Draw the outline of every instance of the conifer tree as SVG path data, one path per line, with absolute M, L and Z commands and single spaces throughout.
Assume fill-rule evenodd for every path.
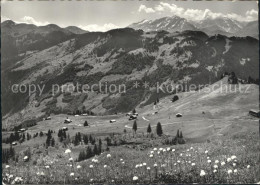
M 136 134 L 137 128 L 137 124 L 136 119 L 133 124 L 133 128 L 132 128 Z
M 160 122 L 158 122 L 157 125 L 156 129 L 158 137 L 159 136 L 161 136 L 163 134 L 162 127 Z
M 55 141 L 53 137 L 51 140 L 51 146 L 54 147 L 55 145 Z
M 149 124 L 147 129 L 147 133 L 149 133 L 149 135 L 152 131 L 150 124 Z
M 180 137 L 179 130 L 178 128 L 176 137 L 179 138 Z

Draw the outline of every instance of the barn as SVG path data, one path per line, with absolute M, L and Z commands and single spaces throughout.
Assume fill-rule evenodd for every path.
M 64 122 L 65 123 L 71 123 L 73 121 L 69 119 L 65 119 Z
M 109 123 L 113 123 L 117 121 L 113 119 L 109 121 L 111 122 Z
M 182 114 L 181 113 L 177 113 L 176 116 L 177 117 L 182 117 Z
M 250 115 L 260 118 L 260 111 L 258 110 L 251 109 L 249 112 Z
M 62 130 L 64 131 L 68 131 L 68 128 L 67 127 L 63 127 Z

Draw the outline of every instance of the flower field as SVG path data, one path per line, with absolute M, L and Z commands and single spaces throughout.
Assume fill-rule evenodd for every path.
M 256 183 L 260 181 L 259 176 L 259 142 L 257 133 L 248 136 L 246 135 L 242 137 L 223 140 L 216 140 L 205 143 L 191 144 L 168 146 L 158 146 L 142 151 L 133 150 L 121 146 L 113 148 L 108 152 L 104 152 L 100 155 L 84 161 L 78 162 L 73 157 L 73 149 L 67 149 L 62 152 L 65 157 L 64 161 L 53 160 L 47 156 L 44 159 L 44 165 L 40 166 L 33 166 L 28 162 L 18 164 L 12 163 L 3 166 L 3 179 L 4 183 L 17 184 L 23 184 L 38 183 L 42 184 L 51 183 L 60 184 L 67 183 L 75 184 L 88 183 Z

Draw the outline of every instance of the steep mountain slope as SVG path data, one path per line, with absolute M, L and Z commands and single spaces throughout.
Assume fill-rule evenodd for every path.
M 180 17 L 176 16 L 166 17 L 154 20 L 143 20 L 139 22 L 129 25 L 130 28 L 141 29 L 147 32 L 165 30 L 165 31 L 172 32 L 188 30 L 197 30 L 202 31 L 211 36 L 215 35 L 220 34 L 227 36 L 250 36 L 258 38 L 258 22 L 256 21 L 251 22 L 247 23 L 245 22 L 241 22 L 225 17 L 221 18 L 221 17 L 213 19 L 211 18 L 206 18 L 200 21 L 190 21 Z
M 141 29 L 145 31 L 158 31 L 163 30 L 171 32 L 181 31 L 188 30 L 196 30 L 195 26 L 194 26 L 185 19 L 177 16 L 174 16 L 170 17 L 166 17 L 154 20 L 144 20 L 140 22 L 129 25 L 129 27 L 136 29 Z
M 249 75 L 254 78 L 258 78 L 259 72 L 258 40 L 250 37 L 241 38 L 218 35 L 211 38 L 203 32 L 195 31 L 186 31 L 179 33 L 169 33 L 165 31 L 146 33 L 129 28 L 112 30 L 105 32 L 91 32 L 79 35 L 72 39 L 35 53 L 26 55 L 25 58 L 2 72 L 2 108 L 5 122 L 9 121 L 16 124 L 28 120 L 40 118 L 46 114 L 53 113 L 58 114 L 78 111 L 91 111 L 97 114 L 109 114 L 117 112 L 125 112 L 131 110 L 139 104 L 143 106 L 152 103 L 158 96 L 162 97 L 174 93 L 170 92 L 156 94 L 157 83 L 166 85 L 172 84 L 188 84 L 203 85 L 217 81 L 224 72 L 234 72 L 239 78 L 247 79 Z M 82 85 L 86 83 L 90 86 L 94 84 L 103 83 L 102 88 L 94 87 L 91 92 L 59 92 L 52 96 L 53 84 L 64 86 L 77 83 Z M 33 94 L 29 97 L 27 93 L 10 93 L 11 85 L 16 84 L 30 84 L 45 85 L 42 94 L 38 92 Z M 113 92 L 105 93 L 105 82 L 108 86 L 113 84 L 117 86 L 124 84 L 126 88 L 126 93 Z M 138 88 L 132 86 L 136 81 L 140 84 Z M 143 88 L 145 82 L 149 83 L 149 88 Z
M 250 22 L 244 27 L 240 30 L 237 33 L 237 35 L 242 37 L 249 36 L 257 38 L 259 38 L 259 34 L 258 21 L 252 21 L 254 22 Z
M 8 20 L 1 23 L 1 43 L 4 47 L 2 49 L 2 68 L 4 68 L 12 65 L 14 61 L 16 61 L 22 58 L 27 54 L 37 51 L 45 49 L 67 40 L 74 37 L 75 34 L 54 24 L 50 24 L 45 26 L 37 26 L 30 24 L 17 24 L 10 20 Z
M 69 26 L 65 28 L 67 30 L 71 32 L 72 33 L 77 34 L 81 34 L 89 32 L 87 31 L 82 29 L 75 26 Z
M 243 24 L 237 21 L 227 18 L 220 18 L 212 19 L 209 18 L 205 19 L 196 23 L 195 24 L 198 29 L 202 29 L 207 30 L 210 32 L 217 31 L 217 30 L 229 33 L 235 33 L 241 29 L 242 27 L 243 29 Z
M 140 115 L 140 119 L 138 121 L 138 126 L 141 127 L 147 128 L 148 123 L 155 127 L 159 120 L 164 128 L 166 134 L 170 134 L 173 131 L 179 129 L 189 138 L 205 141 L 209 137 L 224 135 L 228 133 L 230 135 L 241 132 L 245 132 L 250 127 L 244 124 L 245 122 L 253 125 L 257 125 L 257 119 L 247 115 L 250 109 L 258 109 L 260 104 L 256 101 L 259 97 L 259 86 L 252 84 L 240 84 L 239 86 L 228 84 L 228 78 L 226 77 L 221 80 L 199 91 L 187 92 L 177 94 L 180 99 L 173 103 L 171 101 L 172 96 L 162 98 L 159 103 L 155 106 L 152 104 L 137 109 Z M 181 113 L 184 116 L 180 118 L 175 117 L 177 113 Z M 132 126 L 131 122 L 128 126 Z M 155 112 L 159 112 L 156 115 Z

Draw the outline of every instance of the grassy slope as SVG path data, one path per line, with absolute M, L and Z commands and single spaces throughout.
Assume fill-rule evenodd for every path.
M 158 121 L 162 123 L 164 134 L 175 136 L 177 129 L 181 129 L 188 144 L 174 146 L 180 153 L 191 146 L 196 147 L 202 154 L 204 150 L 209 150 L 211 159 L 225 160 L 232 155 L 237 155 L 240 162 L 238 169 L 241 174 L 244 178 L 237 179 L 233 177 L 228 181 L 224 174 L 217 179 L 213 178 L 209 178 L 207 182 L 243 182 L 258 182 L 256 173 L 258 169 L 256 166 L 257 160 L 257 151 L 259 147 L 258 138 L 257 134 L 259 125 L 258 120 L 248 115 L 248 110 L 258 108 L 258 101 L 258 86 L 253 85 L 240 85 L 244 90 L 249 86 L 250 94 L 236 93 L 230 93 L 224 94 L 218 93 L 221 88 L 216 88 L 215 91 L 205 92 L 205 89 L 200 92 L 188 92 L 178 94 L 180 99 L 174 103 L 171 102 L 171 97 L 162 98 L 157 106 L 149 105 L 142 108 L 137 108 L 138 115 L 138 132 L 140 137 L 139 141 L 144 144 L 149 142 L 152 146 L 161 147 L 162 145 L 158 138 L 153 140 L 149 139 L 141 138 L 142 132 L 146 132 L 148 123 L 151 124 L 153 132 Z M 46 151 L 42 144 L 45 143 L 46 137 L 38 138 L 27 141 L 15 147 L 17 154 L 29 146 L 33 152 L 32 162 L 37 160 L 39 171 L 44 170 L 44 163 L 46 166 L 46 160 L 52 160 L 56 164 L 52 172 L 56 178 L 51 180 L 55 182 L 62 182 L 65 173 L 69 174 L 70 168 L 64 169 L 61 165 L 66 163 L 66 156 L 64 153 L 65 148 L 58 144 L 57 131 L 64 126 L 68 126 L 70 136 L 74 136 L 76 132 L 92 134 L 98 137 L 102 136 L 106 136 L 112 133 L 121 134 L 125 128 L 130 138 L 131 136 L 132 121 L 128 121 L 127 117 L 122 114 L 117 115 L 87 117 L 83 116 L 76 117 L 70 116 L 68 117 L 74 121 L 70 124 L 64 124 L 63 122 L 67 115 L 60 115 L 52 116 L 51 120 L 39 122 L 36 126 L 29 128 L 28 132 L 32 134 L 41 131 L 45 132 L 49 129 L 55 130 L 54 138 L 58 145 L 55 149 L 51 147 Z M 97 182 L 103 182 L 105 175 L 104 176 L 103 164 L 108 164 L 113 168 L 110 169 L 111 177 L 109 180 L 115 179 L 117 183 L 132 182 L 133 175 L 138 175 L 142 182 L 147 182 L 147 175 L 141 173 L 142 171 L 135 170 L 134 166 L 141 162 L 146 162 L 151 168 L 154 162 L 163 163 L 161 156 L 154 161 L 147 158 L 147 153 L 150 150 L 140 151 L 137 146 L 136 150 L 120 146 L 111 148 L 113 159 L 107 161 L 103 155 L 98 158 L 101 162 L 96 169 L 97 171 L 95 178 Z M 206 163 L 203 157 L 195 153 L 194 162 L 200 165 L 196 169 L 196 173 L 188 181 L 186 176 L 181 177 L 177 177 L 180 172 L 178 170 L 163 179 L 157 179 L 153 178 L 152 182 L 206 182 L 198 178 L 200 168 L 210 171 L 210 167 Z M 80 163 L 84 168 L 83 172 L 77 171 L 75 173 L 85 173 L 82 181 L 87 182 L 93 177 L 87 166 L 92 162 L 88 160 Z M 72 147 L 72 157 L 76 160 L 79 152 L 86 146 Z M 19 171 L 25 173 L 24 165 L 22 161 L 18 165 Z M 119 158 L 123 158 L 126 162 L 123 169 L 120 165 Z M 184 116 L 176 119 L 175 114 L 180 111 Z M 90 127 L 83 127 L 84 120 L 88 120 Z M 215 84 L 227 84 L 225 78 Z M 249 164 L 253 167 L 249 173 L 245 166 Z M 187 167 L 185 174 L 191 174 L 190 167 Z M 33 168 L 30 168 L 31 175 L 37 171 Z M 108 123 L 112 119 L 117 119 L 116 123 Z M 231 167 L 227 165 L 223 171 L 225 171 Z M 151 175 L 155 176 L 154 168 Z M 3 148 L 8 147 L 8 145 L 3 144 Z M 152 114 L 157 110 L 159 114 Z M 41 151 L 41 155 L 35 153 Z M 201 114 L 203 110 L 206 114 Z M 160 167 L 160 172 L 164 169 Z M 119 174 L 115 175 L 117 170 Z M 60 159 L 58 155 L 62 156 Z

